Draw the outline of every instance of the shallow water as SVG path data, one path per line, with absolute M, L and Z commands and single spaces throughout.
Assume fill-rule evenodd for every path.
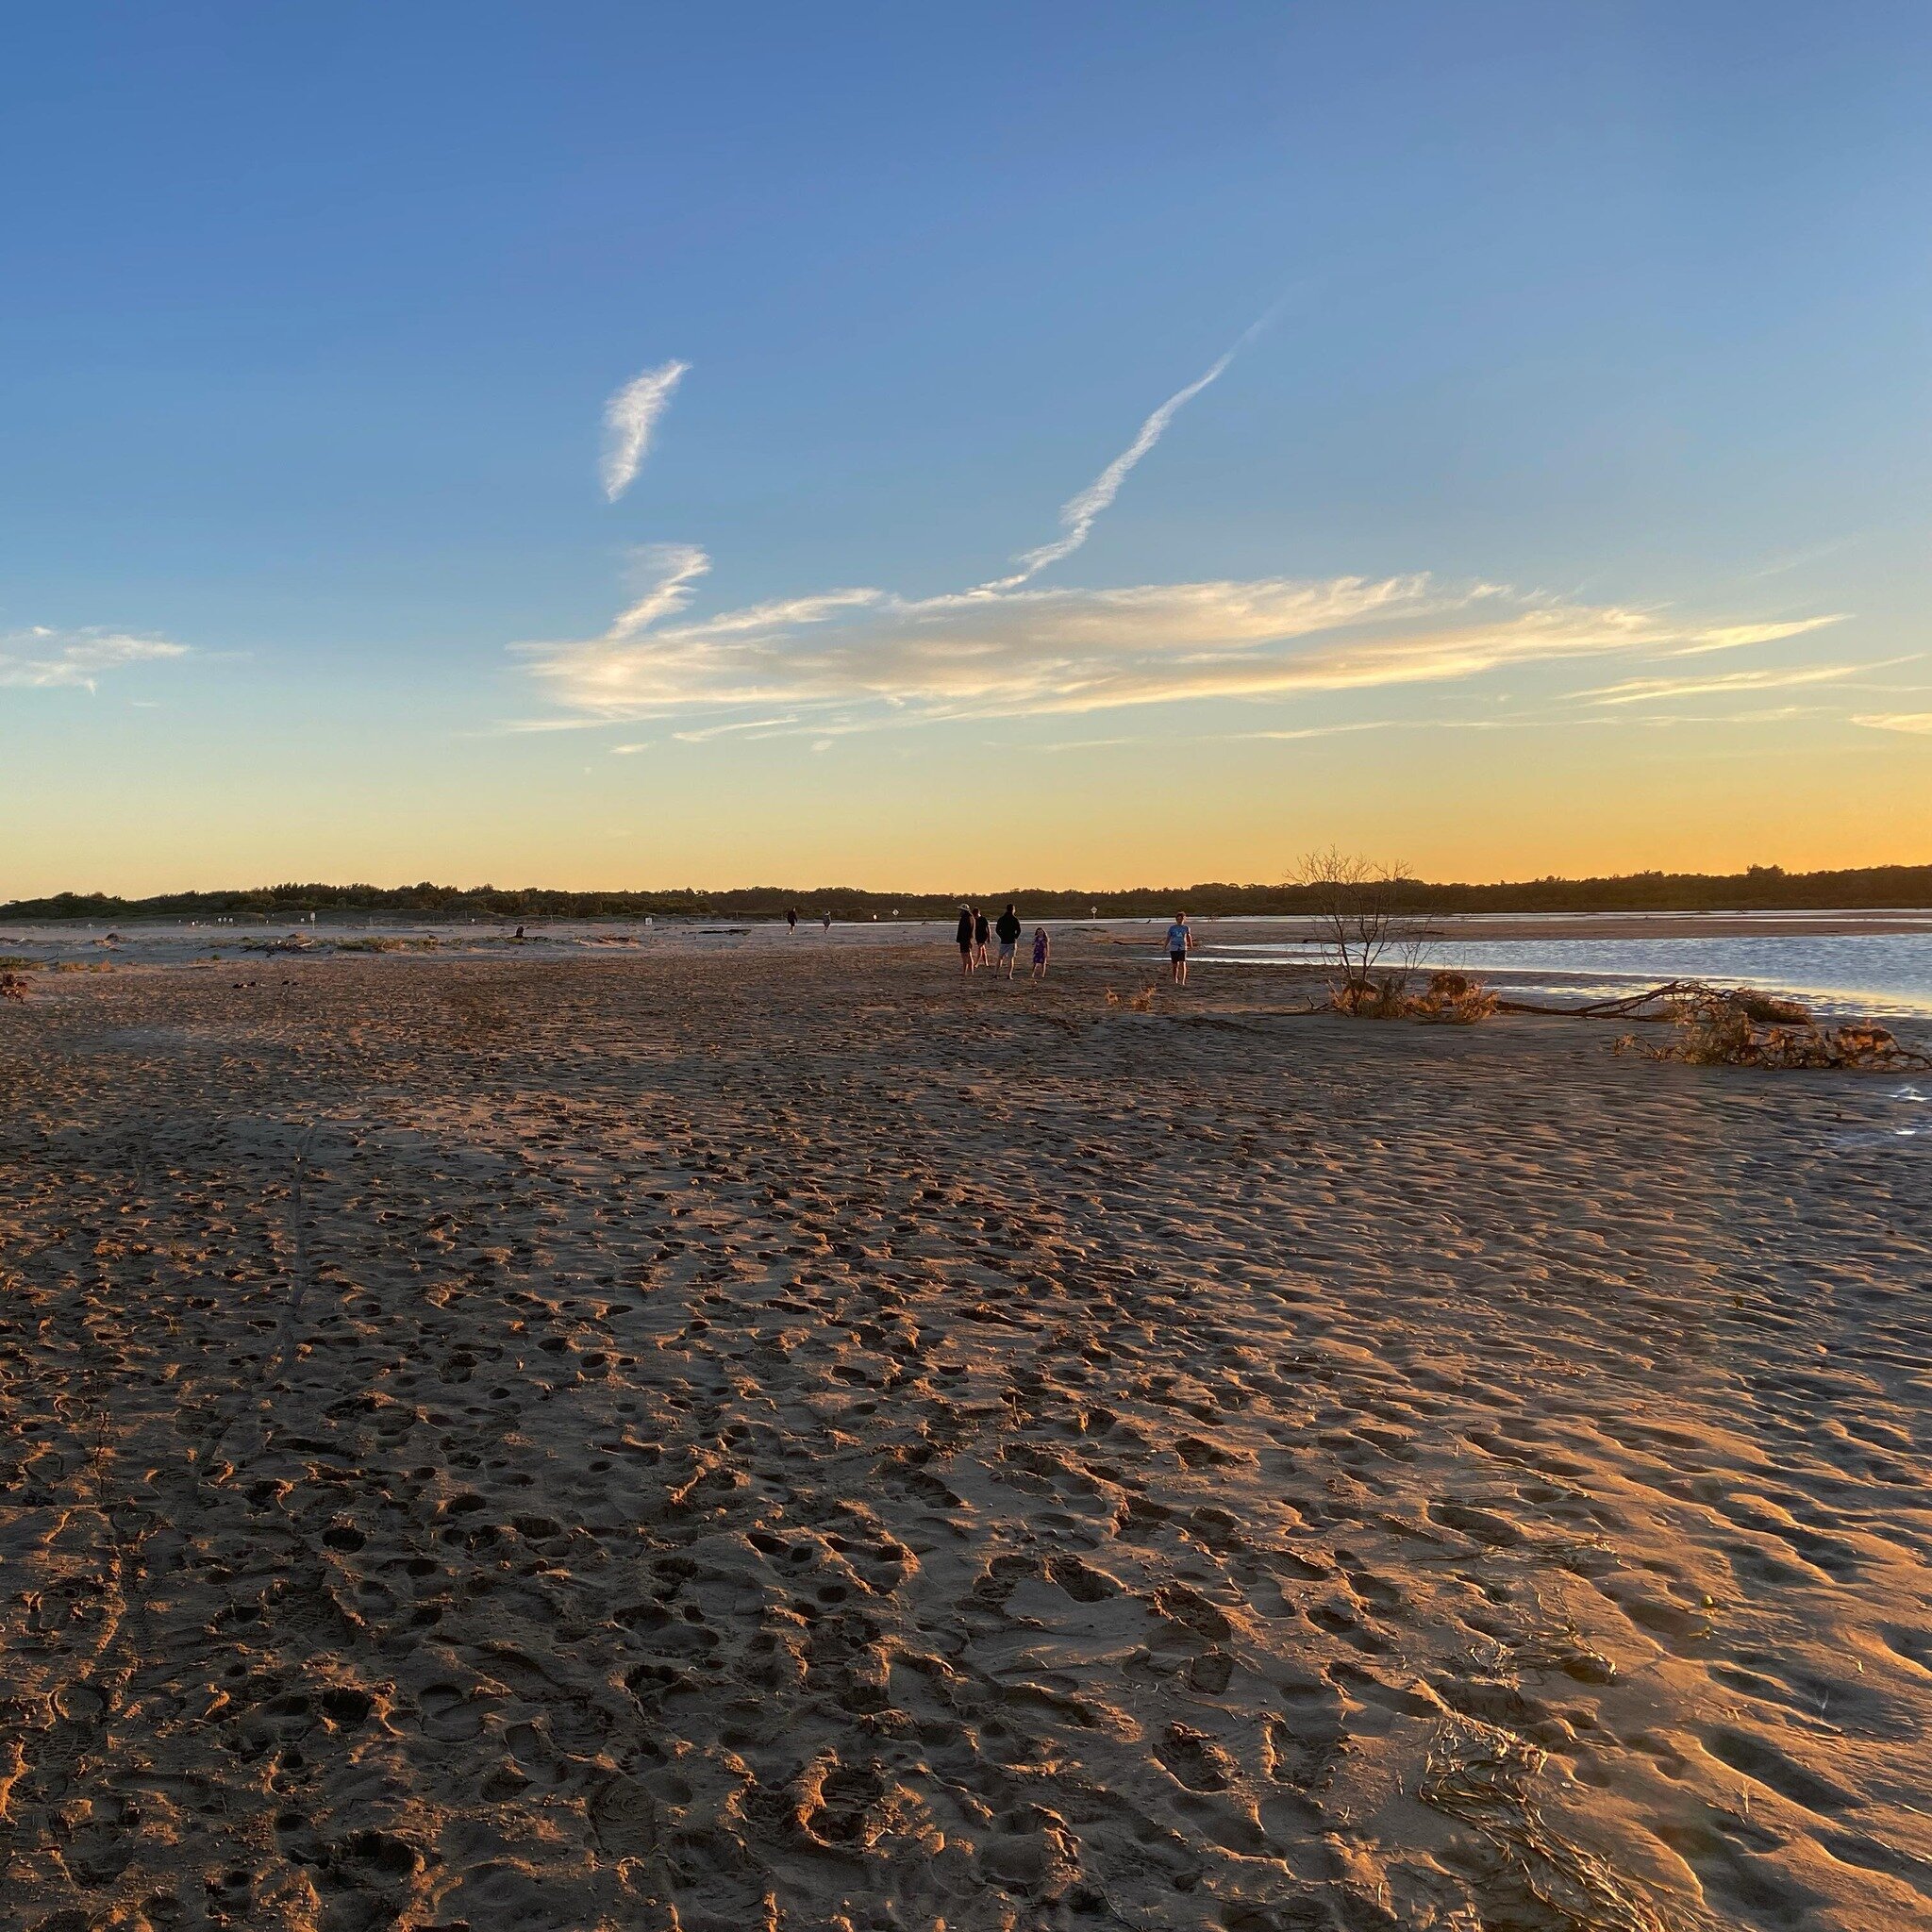
M 1932 929 L 1905 929 L 1874 933 L 1825 935 L 1776 932 L 1734 937 L 1624 938 L 1610 934 L 1584 939 L 1505 940 L 1446 936 L 1429 944 L 1419 964 L 1474 972 L 1522 991 L 1536 990 L 1576 1001 L 1611 997 L 1675 978 L 1747 986 L 1790 994 L 1832 1012 L 1897 1018 L 1932 1018 Z M 1323 951 L 1316 941 L 1267 941 L 1209 948 L 1200 957 L 1208 963 L 1307 963 L 1320 960 Z
M 1890 1091 L 1869 1124 L 1834 1136 L 1830 1144 L 1839 1150 L 1895 1147 L 1903 1143 L 1918 1142 L 1921 1148 L 1932 1141 L 1932 1087 L 1907 1085 Z

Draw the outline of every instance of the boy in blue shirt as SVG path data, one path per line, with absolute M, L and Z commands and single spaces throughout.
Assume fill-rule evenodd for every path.
M 1178 911 L 1168 929 L 1167 943 L 1170 960 L 1170 975 L 1172 983 L 1184 986 L 1187 982 L 1188 954 L 1192 949 L 1194 941 L 1186 911 Z

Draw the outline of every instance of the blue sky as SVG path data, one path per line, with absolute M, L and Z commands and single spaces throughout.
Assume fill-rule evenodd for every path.
M 1059 6 L 1017 8 L 88 7 L 21 10 L 0 75 L 0 160 L 15 185 L 0 235 L 0 750 L 25 793 L 0 891 L 308 875 L 638 883 L 1272 876 L 1306 844 L 1367 841 L 1441 874 L 1932 857 L 1932 677 L 1925 652 L 1932 16 L 1920 7 Z M 1174 412 L 1076 546 L 1013 590 L 969 600 L 1061 531 L 1063 508 L 1246 332 L 1225 372 Z M 598 481 L 605 406 L 624 383 L 683 361 L 634 481 L 612 503 Z M 684 589 L 631 631 L 617 615 L 681 572 Z

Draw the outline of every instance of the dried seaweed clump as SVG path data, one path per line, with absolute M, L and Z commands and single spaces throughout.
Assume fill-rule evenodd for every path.
M 1498 1915 L 1484 1922 L 1557 1932 L 1670 1932 L 1674 1924 L 1704 1925 L 1702 1918 L 1668 1919 L 1604 1858 L 1564 1838 L 1542 1813 L 1537 1798 L 1538 1776 L 1546 1758 L 1542 1750 L 1506 1729 L 1459 1716 L 1442 1726 L 1431 1740 L 1418 1793 L 1424 1804 L 1474 1829 L 1485 1840 L 1492 1864 L 1490 1887 Z
M 1871 1021 L 1848 1021 L 1834 1026 L 1821 1025 L 1801 1003 L 1744 989 L 1693 988 L 1673 994 L 1667 1005 L 1674 1034 L 1663 1044 L 1649 1044 L 1626 1035 L 1614 1043 L 1617 1052 L 1634 1051 L 1650 1059 L 1701 1065 L 1754 1066 L 1779 1070 L 1844 1069 L 1892 1071 L 1932 1067 L 1932 1058 L 1901 1043 L 1889 1029 Z
M 1153 1011 L 1158 986 L 1150 984 L 1139 992 L 1123 997 L 1110 988 L 1106 990 L 1106 1003 L 1110 1008 L 1122 1008 L 1136 1012 L 1144 1013 Z
M 1430 1024 L 1474 1024 L 1497 1011 L 1498 996 L 1466 974 L 1451 971 L 1432 972 L 1423 992 L 1409 992 L 1405 974 L 1392 974 L 1350 979 L 1330 991 L 1333 1008 L 1351 1017 L 1385 1020 L 1407 1019 Z
M 1436 1024 L 1473 1024 L 1494 1014 L 1498 1007 L 1498 995 L 1466 974 L 1452 971 L 1432 972 L 1425 991 L 1409 1001 L 1409 1017 Z
M 1374 976 L 1350 977 L 1338 986 L 1331 987 L 1331 1003 L 1336 1010 L 1351 1017 L 1385 1020 L 1402 1017 L 1407 1005 L 1403 977 L 1397 974 Z

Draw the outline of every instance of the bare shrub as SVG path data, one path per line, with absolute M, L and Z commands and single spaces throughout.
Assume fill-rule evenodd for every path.
M 1305 855 L 1288 877 L 1307 893 L 1330 968 L 1340 976 L 1331 990 L 1336 1009 L 1359 1017 L 1394 1018 L 1403 1012 L 1407 985 L 1431 933 L 1427 918 L 1415 907 L 1413 887 L 1401 865 L 1385 864 L 1332 848 Z
M 1615 1041 L 1616 1052 L 1635 1052 L 1649 1059 L 1700 1065 L 1754 1066 L 1779 1070 L 1831 1069 L 1901 1070 L 1932 1066 L 1932 1058 L 1902 1044 L 1889 1029 L 1871 1021 L 1847 1021 L 1834 1027 L 1820 1025 L 1801 1003 L 1747 990 L 1704 988 L 1676 991 L 1667 1002 L 1674 1033 L 1667 1042 L 1651 1045 L 1627 1035 Z

